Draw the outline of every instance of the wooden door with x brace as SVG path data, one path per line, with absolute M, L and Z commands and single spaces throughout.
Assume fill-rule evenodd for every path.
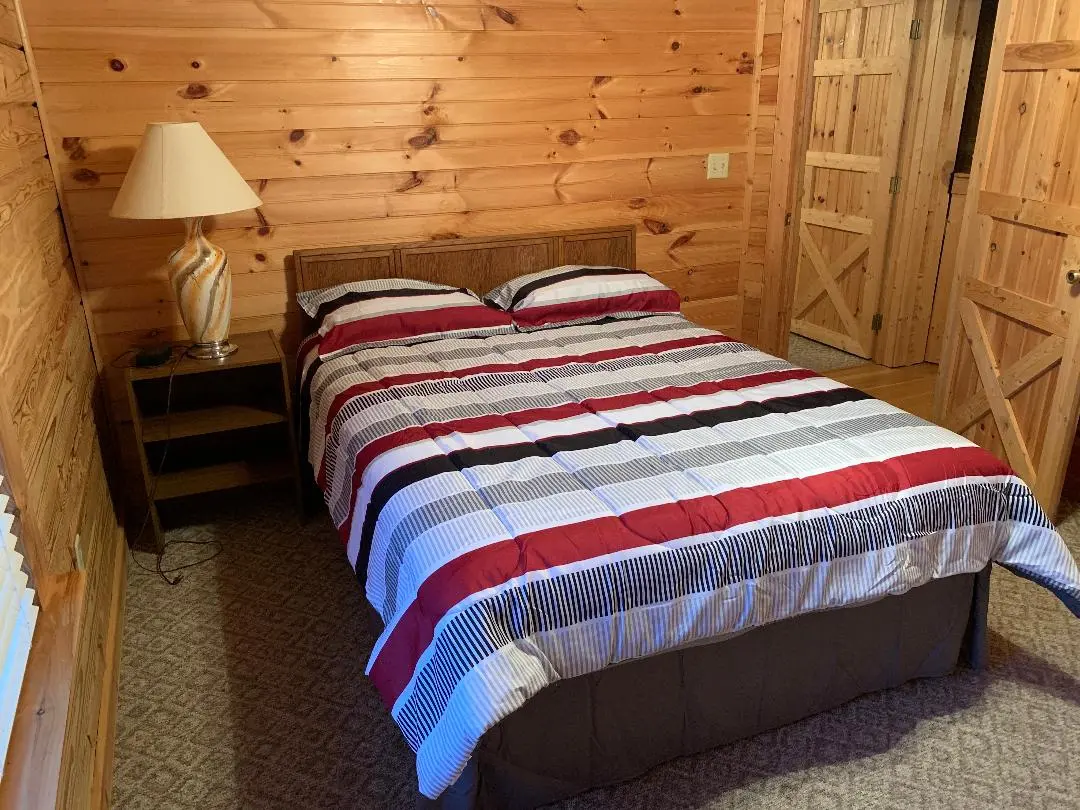
M 797 221 L 799 254 L 791 331 L 864 357 L 871 356 L 876 331 L 880 328 L 878 314 L 912 47 L 911 30 L 915 0 L 819 0 L 817 14 L 809 141 L 804 158 L 803 194 Z
M 935 420 L 1000 455 L 1027 481 L 1051 516 L 1056 508 L 1075 435 L 1080 404 L 1080 72 L 1080 12 L 1074 0 L 1000 0 L 961 238 L 960 280 L 953 292 L 935 404 Z

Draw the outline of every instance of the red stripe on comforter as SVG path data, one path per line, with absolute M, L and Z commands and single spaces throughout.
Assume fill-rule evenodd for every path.
M 589 318 L 601 318 L 607 315 L 628 312 L 647 314 L 679 313 L 681 301 L 679 294 L 666 288 L 572 301 L 563 301 L 544 305 L 530 306 L 514 310 L 513 315 L 515 323 L 528 328 Z
M 424 335 L 513 325 L 509 315 L 481 304 L 404 312 L 396 312 L 373 317 L 359 318 L 333 326 L 321 340 L 319 350 L 322 357 L 351 347 L 355 344 L 409 338 Z
M 876 462 L 865 463 L 814 476 L 731 490 L 716 496 L 654 506 L 624 514 L 534 532 L 477 549 L 452 560 L 428 577 L 393 629 L 369 672 L 385 703 L 391 708 L 412 676 L 420 656 L 432 641 L 435 627 L 448 611 L 470 595 L 497 586 L 531 571 L 545 570 L 626 550 L 792 514 L 847 504 L 875 496 L 897 493 L 909 488 L 967 476 L 1011 475 L 1011 469 L 980 447 L 933 449 Z

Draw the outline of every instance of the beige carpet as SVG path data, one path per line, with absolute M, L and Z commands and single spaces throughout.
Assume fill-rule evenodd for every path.
M 285 496 L 263 494 L 175 537 L 221 539 L 225 550 L 215 561 L 191 570 L 177 588 L 133 567 L 129 577 L 119 705 L 115 785 L 116 807 L 132 810 L 182 808 L 348 808 L 410 810 L 417 794 L 410 754 L 362 670 L 371 642 L 361 608 L 361 592 L 326 521 L 298 528 Z M 1005 572 L 995 571 L 991 604 L 991 666 L 983 673 L 964 672 L 869 696 L 779 730 L 657 768 L 640 779 L 566 802 L 562 808 L 1055 808 L 1080 807 L 1080 626 L 1050 594 Z M 1064 526 L 1075 555 L 1080 551 L 1080 515 Z M 174 565 L 203 550 L 179 546 L 168 558 Z
M 790 334 L 788 360 L 798 366 L 820 372 L 852 367 L 871 362 L 863 358 L 842 351 L 833 347 L 807 339 L 795 334 Z

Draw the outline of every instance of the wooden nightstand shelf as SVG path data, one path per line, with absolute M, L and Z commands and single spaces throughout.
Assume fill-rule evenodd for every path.
M 160 544 L 161 526 L 159 503 L 269 481 L 292 480 L 299 496 L 300 482 L 292 415 L 291 388 L 285 358 L 272 332 L 233 335 L 231 339 L 238 347 L 237 353 L 218 361 L 196 360 L 188 357 L 154 368 L 128 368 L 126 378 L 141 467 L 156 539 Z

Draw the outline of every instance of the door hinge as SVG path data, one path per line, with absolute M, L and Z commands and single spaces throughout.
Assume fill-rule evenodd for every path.
M 899 175 L 895 175 L 890 178 L 889 193 L 894 195 L 898 193 L 900 189 L 901 183 L 901 179 Z
M 881 330 L 883 323 L 883 317 L 882 313 L 876 313 L 872 319 L 871 328 L 873 332 L 878 332 Z
M 917 40 L 921 38 L 921 19 L 912 19 L 910 27 L 910 39 Z

